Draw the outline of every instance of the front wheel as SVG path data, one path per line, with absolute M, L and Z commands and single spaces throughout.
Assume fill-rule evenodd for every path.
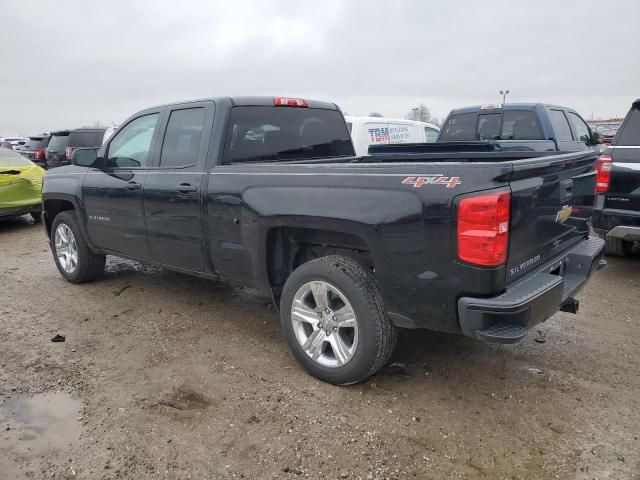
M 393 352 L 397 339 L 397 333 L 382 305 L 381 295 L 374 273 L 350 258 L 341 256 L 326 256 L 304 263 L 291 274 L 284 285 L 280 305 L 282 327 L 288 343 L 295 357 L 311 374 L 327 382 L 340 385 L 356 383 L 365 379 L 383 367 Z
M 53 221 L 51 232 L 51 248 L 57 268 L 63 277 L 71 283 L 82 283 L 94 280 L 102 274 L 105 265 L 106 257 L 95 253 L 90 250 L 78 225 L 75 211 L 65 211 L 58 214 Z

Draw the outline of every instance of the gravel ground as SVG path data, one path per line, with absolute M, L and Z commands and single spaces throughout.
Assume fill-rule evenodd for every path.
M 91 284 L 73 285 L 62 280 L 54 266 L 42 228 L 24 217 L 0 223 L 0 478 L 168 479 L 266 478 L 433 479 L 452 478 L 527 479 L 545 478 L 612 479 L 640 478 L 640 294 L 640 257 L 610 260 L 581 294 L 581 314 L 560 313 L 534 330 L 517 346 L 486 345 L 463 337 L 429 332 L 403 332 L 392 365 L 362 384 L 336 388 L 307 375 L 291 356 L 281 335 L 278 315 L 264 295 L 110 257 L 104 279 Z M 56 333 L 66 337 L 64 344 L 50 341 Z

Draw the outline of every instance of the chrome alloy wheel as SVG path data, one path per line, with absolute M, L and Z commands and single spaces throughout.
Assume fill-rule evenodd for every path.
M 295 335 L 302 348 L 314 361 L 323 366 L 333 368 L 341 367 L 352 359 L 356 351 L 358 343 L 358 326 L 355 313 L 345 295 L 332 285 L 324 281 L 313 281 L 305 284 L 299 288 L 294 297 L 291 312 L 291 320 Z
M 76 270 L 78 262 L 78 255 L 76 241 L 72 231 L 65 223 L 60 223 L 56 229 L 54 237 L 54 243 L 56 255 L 60 265 L 66 273 L 71 274 Z

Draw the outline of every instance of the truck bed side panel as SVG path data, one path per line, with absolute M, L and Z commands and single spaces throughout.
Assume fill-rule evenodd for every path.
M 327 163 L 312 165 L 288 164 L 241 164 L 216 167 L 210 174 L 207 200 L 208 210 L 206 225 L 209 253 L 214 260 L 216 271 L 231 281 L 262 289 L 269 289 L 265 247 L 270 229 L 281 227 L 304 228 L 350 233 L 362 239 L 371 252 L 387 310 L 414 320 L 416 325 L 444 331 L 457 332 L 456 293 L 464 288 L 479 295 L 495 293 L 504 287 L 505 267 L 488 270 L 473 268 L 451 260 L 455 254 L 452 244 L 452 205 L 456 196 L 468 192 L 506 186 L 504 178 L 510 170 L 510 164 L 493 164 L 487 165 L 459 163 L 439 164 L 421 163 L 376 165 Z M 445 182 L 430 183 L 441 177 L 459 177 L 459 183 L 449 188 Z M 428 177 L 425 183 L 402 183 L 408 178 Z

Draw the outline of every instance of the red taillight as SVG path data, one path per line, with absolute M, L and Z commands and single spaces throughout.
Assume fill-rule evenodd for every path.
M 274 105 L 277 106 L 303 107 L 304 108 L 308 107 L 307 101 L 302 99 L 282 97 L 274 97 Z
M 596 163 L 596 192 L 603 193 L 608 191 L 611 177 L 612 163 L 612 157 L 609 155 L 601 155 L 598 159 Z
M 40 160 L 44 160 L 45 156 L 45 154 L 44 149 L 39 149 L 34 152 L 34 159 Z
M 71 161 L 72 157 L 73 150 L 72 147 L 66 147 L 65 151 L 65 155 L 67 160 Z
M 458 256 L 463 261 L 479 265 L 493 267 L 506 263 L 509 234 L 510 192 L 505 191 L 499 193 L 475 196 L 461 199 L 458 208 L 457 230 Z

